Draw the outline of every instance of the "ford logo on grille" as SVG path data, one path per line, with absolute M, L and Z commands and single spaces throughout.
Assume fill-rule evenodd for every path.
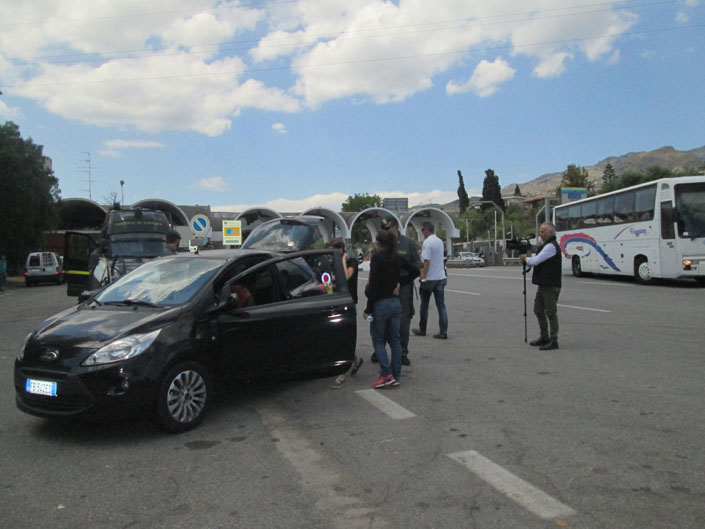
M 58 359 L 60 353 L 56 350 L 49 350 L 41 354 L 40 359 L 43 361 L 48 362 L 52 362 Z

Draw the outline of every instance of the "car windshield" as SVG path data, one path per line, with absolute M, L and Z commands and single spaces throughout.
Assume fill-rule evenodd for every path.
M 247 238 L 243 247 L 247 249 L 264 249 L 274 251 L 289 252 L 323 248 L 323 239 L 317 227 L 296 221 L 278 220 L 277 222 L 267 225 L 262 225 Z
M 194 257 L 190 258 L 176 258 L 160 259 L 146 263 L 101 291 L 94 299 L 101 304 L 137 304 L 163 306 L 173 306 L 185 304 L 207 283 L 224 264 L 226 260 Z

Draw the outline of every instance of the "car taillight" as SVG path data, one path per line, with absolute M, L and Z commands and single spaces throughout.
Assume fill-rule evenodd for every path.
M 28 271 L 25 267 L 24 271 L 24 275 L 26 276 L 30 275 L 28 273 Z
M 61 272 L 59 267 L 56 267 L 56 274 L 60 274 Z

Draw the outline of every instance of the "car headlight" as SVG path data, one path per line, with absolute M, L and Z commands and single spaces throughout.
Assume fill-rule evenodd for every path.
M 18 360 L 22 361 L 24 359 L 25 349 L 30 339 L 33 335 L 33 333 L 29 333 L 24 340 L 23 344 L 18 357 Z
M 117 340 L 103 347 L 89 356 L 81 365 L 87 366 L 98 365 L 122 361 L 136 356 L 142 353 L 150 346 L 160 333 L 161 329 L 149 333 L 139 334 L 134 334 Z

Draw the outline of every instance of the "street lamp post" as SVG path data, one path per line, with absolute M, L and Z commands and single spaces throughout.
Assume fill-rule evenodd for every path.
M 124 205 L 124 196 L 123 187 L 125 183 L 124 180 L 120 180 L 121 190 L 121 205 Z
M 501 219 L 503 239 L 507 238 L 506 237 L 505 222 L 505 217 L 504 212 L 494 201 L 486 200 L 476 202 L 476 204 L 481 204 L 486 203 L 490 204 L 494 207 L 495 211 L 495 254 L 497 250 L 496 222 L 496 213 L 498 210 L 501 215 Z M 503 255 L 506 254 L 506 245 L 504 242 L 502 246 L 503 248 Z

